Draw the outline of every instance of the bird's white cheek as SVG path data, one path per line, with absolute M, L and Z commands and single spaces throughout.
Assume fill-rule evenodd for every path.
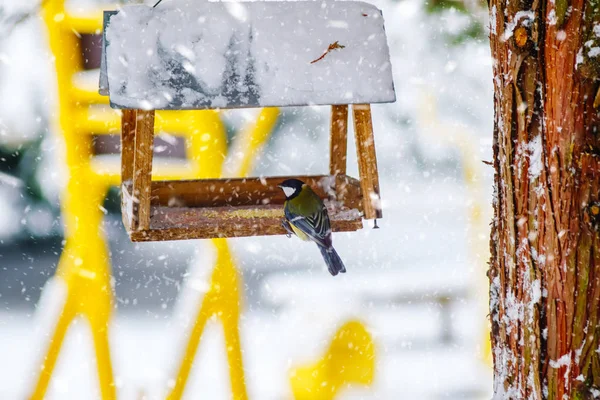
M 282 187 L 283 190 L 286 196 L 287 197 L 288 197 L 292 196 L 295 192 L 296 190 L 294 188 L 286 187 Z

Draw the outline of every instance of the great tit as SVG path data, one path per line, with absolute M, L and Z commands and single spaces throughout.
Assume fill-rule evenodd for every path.
M 312 241 L 316 243 L 327 265 L 329 272 L 334 276 L 341 272 L 342 274 L 346 272 L 345 266 L 332 245 L 332 237 L 329 217 L 326 207 L 320 198 L 307 184 L 297 179 L 287 179 L 278 185 L 284 192 L 286 199 L 284 206 L 284 213 L 285 217 L 282 221 L 282 225 L 287 231 L 289 235 L 294 234 L 301 239 L 307 241 Z

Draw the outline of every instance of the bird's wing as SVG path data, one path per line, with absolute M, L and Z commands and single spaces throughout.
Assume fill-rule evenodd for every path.
M 286 207 L 285 214 L 286 219 L 320 246 L 325 247 L 331 247 L 331 231 L 330 222 L 325 205 L 323 209 L 318 212 L 308 216 L 302 216 L 291 213 Z

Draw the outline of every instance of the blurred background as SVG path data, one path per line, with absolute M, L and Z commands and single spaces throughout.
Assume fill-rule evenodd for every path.
M 336 331 L 348 321 L 357 321 L 368 331 L 374 354 L 370 382 L 340 381 L 336 399 L 482 399 L 491 397 L 491 363 L 487 339 L 487 268 L 493 168 L 482 161 L 491 161 L 493 101 L 492 73 L 485 4 L 474 0 L 375 0 L 385 18 L 398 102 L 372 106 L 384 215 L 375 231 L 370 222 L 359 232 L 335 234 L 335 244 L 349 271 L 345 276 L 330 277 L 315 246 L 282 236 L 228 240 L 242 281 L 240 333 L 247 392 L 251 399 L 300 399 L 293 387 L 298 368 L 318 369 L 319 360 L 327 360 Z M 74 21 L 73 35 L 82 41 L 71 53 L 79 69 L 70 78 L 81 97 L 71 109 L 96 107 L 92 94 L 97 88 L 97 32 L 80 33 L 75 17 L 98 19 L 97 9 L 115 9 L 105 2 L 67 0 L 64 12 L 43 19 L 41 9 L 61 0 L 1 0 L 0 9 L 0 399 L 23 399 L 29 397 L 40 375 L 40 356 L 47 351 L 61 291 L 47 284 L 55 272 L 65 244 L 63 197 L 69 172 L 65 150 L 78 133 L 64 134 L 58 119 L 97 118 L 94 126 L 118 124 L 117 112 L 94 109 L 97 114 L 66 115 L 60 100 L 55 59 L 69 53 L 53 54 L 49 42 L 49 22 Z M 214 256 L 209 240 L 131 244 L 121 222 L 118 187 L 112 185 L 99 208 L 103 215 L 100 230 L 109 250 L 114 308 L 108 332 L 117 394 L 120 399 L 162 398 L 174 384 L 182 347 L 210 279 Z M 329 107 L 283 108 L 269 139 L 253 163 L 252 176 L 326 173 L 328 169 Z M 69 327 L 46 393 L 48 399 L 101 399 L 92 339 L 86 319 L 77 319 Z M 232 397 L 223 331 L 218 321 L 211 319 L 204 330 L 183 398 L 225 399 Z M 110 130 L 91 133 L 90 164 L 99 175 L 118 165 L 119 134 Z M 257 110 L 221 112 L 231 153 L 235 158 L 235 133 L 257 120 Z M 167 132 L 157 141 L 155 152 L 166 164 L 179 162 L 189 144 Z M 348 175 L 358 176 L 353 136 L 349 134 Z M 314 393 L 306 398 L 329 398 Z

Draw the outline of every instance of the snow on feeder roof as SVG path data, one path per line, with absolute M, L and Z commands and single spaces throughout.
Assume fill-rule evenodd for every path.
M 307 183 L 326 201 L 333 231 L 354 231 L 362 228 L 362 218 L 376 219 L 382 216 L 370 104 L 396 101 L 382 15 L 376 7 L 363 2 L 338 1 L 310 2 L 302 1 L 214 2 L 176 0 L 151 8 L 143 5 L 125 6 L 119 11 L 107 11 L 104 15 L 104 41 L 99 93 L 109 96 L 112 108 L 122 108 L 122 204 L 123 220 L 132 241 L 143 241 L 286 234 L 282 225 L 284 195 L 275 185 L 286 179 L 282 177 L 164 181 L 151 181 L 154 127 L 154 110 L 170 110 L 321 105 L 331 105 L 330 171 L 328 175 L 296 177 Z M 352 106 L 360 181 L 346 175 L 348 104 Z
M 290 2 L 232 2 L 177 1 L 162 3 L 156 8 L 140 5 L 126 6 L 117 13 L 109 12 L 105 15 L 105 39 L 106 47 L 101 87 L 110 96 L 111 106 L 119 108 L 162 109 L 208 109 L 221 108 L 347 104 L 393 102 L 395 98 L 390 60 L 381 11 L 372 5 L 361 2 L 306 1 Z

